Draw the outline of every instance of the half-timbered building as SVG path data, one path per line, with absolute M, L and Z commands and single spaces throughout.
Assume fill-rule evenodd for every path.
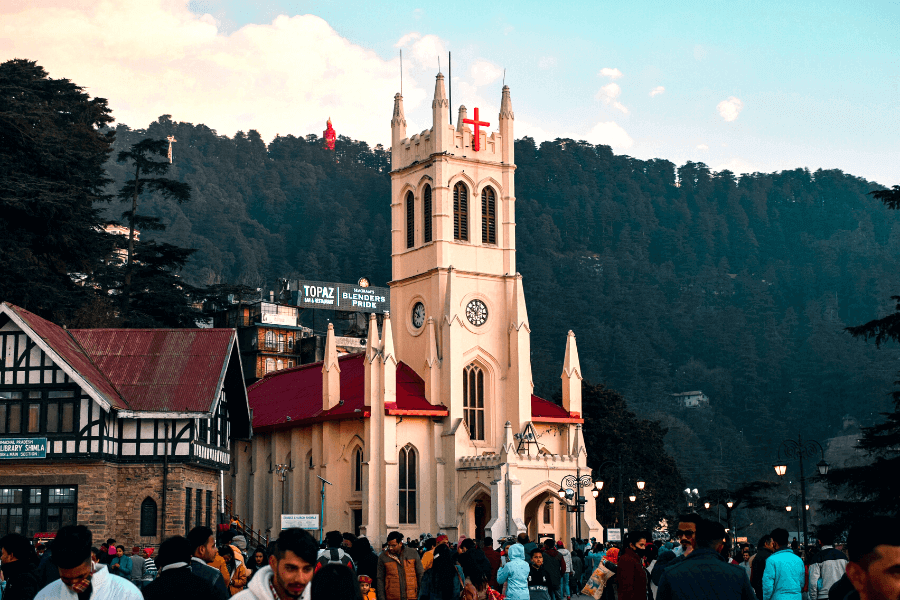
M 184 533 L 197 524 L 214 526 L 219 519 L 223 497 L 223 472 L 230 466 L 232 439 L 250 437 L 250 416 L 234 329 L 65 329 L 12 304 L 2 303 L 0 307 L 0 536 L 14 531 L 29 536 L 70 524 L 86 524 L 97 536 L 140 545 L 158 544 L 163 537 Z

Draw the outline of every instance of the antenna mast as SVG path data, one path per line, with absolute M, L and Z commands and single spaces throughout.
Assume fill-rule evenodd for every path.
M 452 52 L 448 52 L 448 71 L 449 93 L 448 101 L 449 107 L 449 124 L 453 125 L 452 124 L 452 114 L 453 110 L 452 97 Z
M 403 92 L 403 80 L 402 59 L 402 47 L 400 50 L 400 94 L 402 98 Z

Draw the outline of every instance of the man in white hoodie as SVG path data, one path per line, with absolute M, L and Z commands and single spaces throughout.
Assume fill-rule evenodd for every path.
M 318 544 L 311 534 L 304 530 L 293 528 L 282 530 L 277 540 L 275 551 L 269 559 L 269 565 L 259 570 L 250 581 L 248 588 L 231 598 L 235 600 L 283 600 L 294 599 L 309 600 L 311 588 L 310 583 L 313 577 L 318 551 Z

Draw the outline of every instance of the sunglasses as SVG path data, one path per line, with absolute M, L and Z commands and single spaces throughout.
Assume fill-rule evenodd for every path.
M 676 533 L 678 537 L 692 537 L 695 535 L 695 531 L 691 530 L 677 530 Z

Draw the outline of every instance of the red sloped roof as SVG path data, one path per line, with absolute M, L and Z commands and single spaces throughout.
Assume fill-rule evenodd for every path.
M 580 423 L 584 422 L 579 413 L 570 413 L 561 406 L 532 394 L 531 397 L 531 403 L 532 421 L 537 422 Z
M 91 357 L 94 363 L 109 379 L 118 390 L 130 409 L 136 411 L 185 412 L 209 412 L 215 403 L 231 353 L 234 336 L 233 329 L 83 329 L 69 331 Z
M 73 369 L 82 377 L 114 408 L 127 408 L 126 404 L 116 388 L 93 362 L 89 356 L 68 334 L 66 330 L 26 310 L 11 304 L 4 302 L 6 306 L 20 318 L 54 351 Z
M 340 397 L 343 403 L 327 411 L 322 411 L 322 361 L 271 373 L 248 388 L 249 403 L 253 413 L 253 427 L 255 432 L 323 421 L 370 417 L 371 407 L 364 404 L 364 378 L 365 352 L 339 356 L 340 378 Z M 424 392 L 424 381 L 409 367 L 401 362 L 397 368 L 397 401 L 384 407 L 387 414 L 443 416 L 448 412 L 445 407 L 432 405 L 426 400 Z

